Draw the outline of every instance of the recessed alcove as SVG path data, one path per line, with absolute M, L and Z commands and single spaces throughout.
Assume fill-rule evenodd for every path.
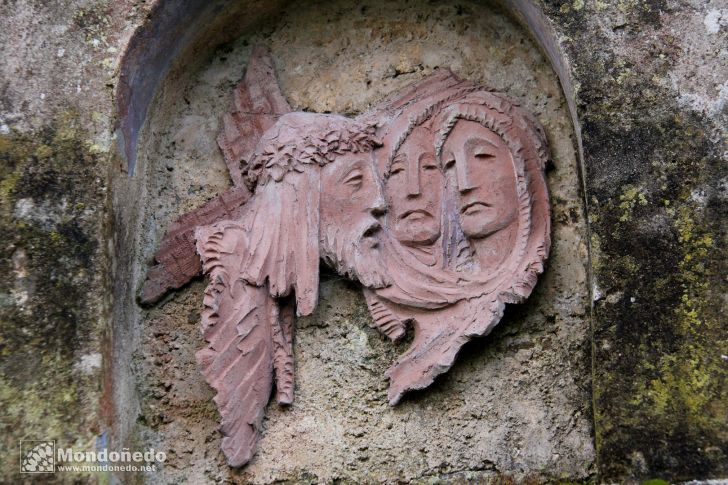
M 161 471 L 146 477 L 151 482 L 239 480 L 254 483 L 309 479 L 316 483 L 344 479 L 360 482 L 405 481 L 426 477 L 479 478 L 493 475 L 586 478 L 592 471 L 594 459 L 590 401 L 590 309 L 587 227 L 579 166 L 579 139 L 569 102 L 571 89 L 547 26 L 529 3 L 496 4 L 413 1 L 399 2 L 337 0 L 333 2 L 262 3 L 248 2 L 190 2 L 175 10 L 163 1 L 131 44 L 123 65 L 119 93 L 119 146 L 128 170 L 114 178 L 115 264 L 111 438 L 120 444 L 135 443 L 166 451 L 168 458 Z M 516 98 L 543 123 L 553 156 L 547 176 L 552 206 L 552 252 L 545 272 L 527 303 L 509 308 L 502 322 L 490 336 L 472 342 L 462 352 L 453 368 L 428 389 L 414 394 L 395 407 L 387 405 L 385 370 L 404 348 L 393 346 L 368 325 L 369 315 L 358 287 L 328 271 L 322 276 L 320 305 L 314 316 L 298 319 L 295 347 L 297 367 L 295 403 L 288 409 L 270 403 L 256 458 L 242 470 L 231 470 L 222 458 L 213 393 L 195 367 L 194 354 L 202 345 L 198 321 L 204 284 L 201 278 L 149 309 L 138 306 L 135 297 L 166 227 L 182 214 L 201 205 L 231 185 L 216 140 L 221 120 L 255 43 L 270 47 L 284 95 L 295 110 L 355 115 L 439 68 L 449 68 L 462 77 L 483 83 Z

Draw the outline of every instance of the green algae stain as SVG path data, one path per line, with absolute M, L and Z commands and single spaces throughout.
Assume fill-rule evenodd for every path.
M 35 156 L 40 160 L 46 160 L 50 158 L 53 154 L 53 149 L 47 145 L 42 144 L 36 148 L 35 152 Z
M 99 428 L 97 407 L 99 402 L 98 377 L 81 373 L 75 363 L 87 352 L 99 328 L 100 296 L 89 292 L 100 272 L 97 237 L 102 211 L 92 210 L 103 205 L 105 192 L 97 181 L 102 161 L 87 150 L 83 132 L 74 113 L 67 113 L 46 129 L 30 134 L 12 133 L 0 136 L 0 224 L 3 228 L 3 243 L 0 247 L 0 295 L 10 295 L 0 307 L 0 406 L 3 411 L 4 432 L 0 437 L 0 448 L 16 451 L 0 454 L 0 475 L 9 479 L 18 473 L 17 441 L 21 439 L 54 439 L 60 447 L 81 443 L 91 447 Z M 67 474 L 63 480 L 88 480 L 88 475 Z M 25 205 L 30 210 L 17 210 Z
M 60 243 L 62 241 L 62 237 L 59 232 L 55 231 L 52 231 L 50 234 L 51 241 L 56 244 Z
M 664 422 L 666 427 L 684 426 L 696 430 L 715 430 L 723 428 L 728 418 L 728 369 L 720 354 L 728 345 L 719 315 L 711 311 L 711 300 L 709 280 L 706 268 L 706 260 L 714 249 L 714 236 L 699 222 L 700 212 L 692 203 L 679 201 L 673 222 L 682 256 L 676 269 L 681 283 L 681 294 L 678 303 L 674 309 L 674 323 L 671 330 L 677 333 L 675 341 L 680 344 L 671 352 L 662 354 L 655 363 L 642 363 L 639 375 L 653 375 L 653 378 L 637 383 L 630 404 L 642 406 L 651 420 Z
M 20 172 L 12 172 L 3 178 L 0 182 L 0 202 L 3 206 L 7 206 L 10 200 L 9 198 L 17 183 L 20 177 Z
M 7 211 L 12 205 L 11 196 L 16 186 L 22 175 L 22 166 L 29 162 L 34 151 L 32 147 L 27 144 L 21 143 L 15 143 L 11 135 L 0 135 L 0 206 Z
M 624 478 L 649 478 L 650 473 L 681 480 L 696 476 L 696 470 L 709 470 L 721 477 L 728 461 L 724 451 L 728 432 L 728 367 L 724 359 L 728 343 L 723 306 L 726 251 L 722 246 L 721 213 L 714 199 L 720 177 L 720 160 L 713 155 L 703 133 L 686 125 L 701 121 L 677 116 L 659 121 L 645 120 L 627 130 L 615 129 L 611 118 L 601 118 L 587 133 L 595 140 L 606 131 L 614 142 L 602 154 L 614 167 L 624 155 L 618 148 L 625 146 L 659 147 L 643 156 L 652 159 L 629 177 L 616 171 L 596 172 L 605 180 L 605 172 L 622 183 L 592 187 L 590 216 L 593 274 L 603 297 L 595 302 L 595 359 L 593 396 L 596 446 L 603 478 L 617 482 Z
M 642 269 L 641 265 L 635 257 L 631 255 L 626 255 L 621 258 L 619 262 L 621 266 L 627 274 L 634 275 L 638 273 Z

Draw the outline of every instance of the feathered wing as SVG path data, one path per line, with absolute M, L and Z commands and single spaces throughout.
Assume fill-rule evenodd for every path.
M 241 255 L 245 254 L 248 243 L 246 231 L 234 222 L 225 222 L 200 228 L 196 231 L 198 251 L 203 261 L 204 272 L 209 274 L 209 284 L 205 292 L 202 316 L 202 334 L 208 345 L 196 355 L 205 380 L 218 392 L 214 400 L 221 415 L 222 449 L 230 465 L 236 467 L 246 464 L 251 458 L 259 436 L 265 408 L 270 398 L 274 378 L 273 359 L 274 351 L 273 332 L 280 326 L 278 305 L 265 288 L 254 286 L 240 279 Z
M 235 89 L 233 103 L 230 111 L 223 116 L 221 132 L 217 139 L 234 185 L 240 186 L 243 182 L 240 164 L 249 162 L 263 133 L 271 127 L 281 115 L 292 111 L 281 91 L 275 74 L 274 63 L 267 49 L 260 45 L 253 48 L 245 76 Z
M 203 336 L 209 345 L 197 354 L 205 379 L 218 392 L 215 401 L 222 417 L 223 449 L 231 466 L 241 466 L 249 461 L 258 437 L 265 407 L 270 397 L 275 378 L 279 404 L 289 404 L 293 401 L 294 377 L 293 336 L 294 310 L 301 314 L 310 314 L 315 308 L 317 299 L 319 250 L 318 231 L 318 171 L 292 174 L 281 182 L 261 186 L 239 219 L 198 228 L 196 232 L 197 248 L 203 262 L 203 270 L 210 278 L 205 294 L 202 321 Z
M 291 298 L 282 301 L 280 304 L 278 324 L 273 326 L 273 362 L 276 385 L 276 401 L 281 405 L 288 405 L 292 404 L 294 397 L 294 361 L 293 346 L 295 311 L 295 306 Z

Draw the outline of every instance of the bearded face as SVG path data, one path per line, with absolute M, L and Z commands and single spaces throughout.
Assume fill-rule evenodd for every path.
M 386 208 L 380 183 L 374 169 L 374 161 L 372 152 L 342 154 L 331 163 L 324 166 L 321 171 L 320 228 L 321 255 L 323 259 L 340 273 L 359 280 L 365 286 L 375 288 L 386 286 L 389 279 L 382 264 L 380 239 L 382 231 L 379 219 L 385 214 Z

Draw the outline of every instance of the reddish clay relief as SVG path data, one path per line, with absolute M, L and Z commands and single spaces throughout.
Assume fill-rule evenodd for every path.
M 217 391 L 215 401 L 221 416 L 222 448 L 231 466 L 242 466 L 252 458 L 266 406 L 275 387 L 278 404 L 291 405 L 294 397 L 294 316 L 312 314 L 318 301 L 319 260 L 362 285 L 374 327 L 396 342 L 412 328 L 414 341 L 385 374 L 390 379 L 389 402 L 394 406 L 407 391 L 425 388 L 452 366 L 459 349 L 471 338 L 488 334 L 501 318 L 505 303 L 520 303 L 530 295 L 549 251 L 550 211 L 544 172 L 548 151 L 543 131 L 536 119 L 504 95 L 459 78 L 443 69 L 354 119 L 338 115 L 292 112 L 277 84 L 271 58 L 263 48 L 254 49 L 245 77 L 235 90 L 232 110 L 224 116 L 219 141 L 234 187 L 201 208 L 180 218 L 166 233 L 139 298 L 149 304 L 203 272 L 210 279 L 203 299 L 202 330 L 206 345 L 196 356 L 207 382 Z

